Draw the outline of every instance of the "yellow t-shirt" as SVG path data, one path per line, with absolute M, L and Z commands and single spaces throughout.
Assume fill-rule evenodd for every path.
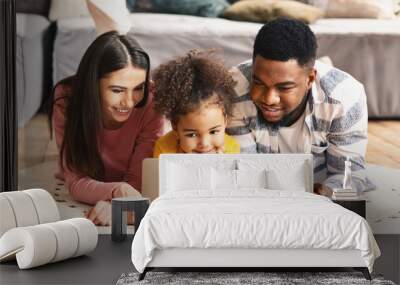
M 170 131 L 170 132 L 158 139 L 155 144 L 153 155 L 154 158 L 159 158 L 160 154 L 173 153 L 178 153 L 179 148 L 177 138 L 175 131 Z M 224 137 L 224 153 L 229 154 L 235 154 L 240 153 L 240 146 L 238 142 L 234 138 L 230 136 L 225 134 Z

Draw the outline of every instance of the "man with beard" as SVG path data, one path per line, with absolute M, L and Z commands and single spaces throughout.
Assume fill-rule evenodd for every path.
M 344 163 L 347 157 L 352 162 L 353 181 L 352 186 L 360 192 L 368 190 L 374 187 L 364 174 L 368 119 L 366 97 L 363 85 L 346 73 L 316 60 L 317 45 L 315 36 L 308 26 L 299 21 L 287 19 L 278 19 L 265 24 L 259 31 L 255 40 L 252 59 L 241 64 L 231 70 L 233 77 L 237 82 L 235 89 L 236 93 L 233 115 L 229 120 L 226 132 L 238 140 L 241 146 L 241 153 L 312 153 L 314 158 L 314 193 L 330 196 L 332 188 L 341 188 L 344 171 Z

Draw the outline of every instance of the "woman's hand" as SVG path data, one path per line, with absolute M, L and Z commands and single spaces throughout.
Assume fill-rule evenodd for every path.
M 90 211 L 86 214 L 86 218 L 90 220 L 96 225 L 102 226 L 106 226 L 111 225 L 111 203 L 108 201 L 98 201 L 95 206 L 89 210 Z
M 111 225 L 112 214 L 111 206 L 111 202 L 107 201 L 98 201 L 94 207 L 90 209 L 88 213 L 86 214 L 86 218 L 90 219 L 95 225 L 102 226 L 107 226 Z M 123 182 L 113 191 L 112 196 L 113 198 L 124 197 L 141 197 L 141 194 L 130 185 L 130 184 Z M 134 216 L 132 212 L 128 212 L 128 223 L 133 225 L 134 220 Z
M 124 197 L 142 197 L 140 193 L 129 184 L 124 182 L 123 182 L 113 191 L 112 196 L 113 198 Z
M 142 197 L 140 193 L 129 184 L 124 182 L 120 184 L 120 186 L 113 191 L 113 198 L 124 197 Z M 134 222 L 134 213 L 130 211 L 128 211 L 127 214 L 127 223 L 129 224 L 133 224 Z

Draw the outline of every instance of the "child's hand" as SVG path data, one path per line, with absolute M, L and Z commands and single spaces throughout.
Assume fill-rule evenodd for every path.
M 224 151 L 224 145 L 221 146 L 216 149 L 216 153 L 219 154 L 224 154 L 225 149 Z

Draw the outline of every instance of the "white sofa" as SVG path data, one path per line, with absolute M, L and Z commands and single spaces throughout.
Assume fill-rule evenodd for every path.
M 400 81 L 396 79 L 400 73 L 400 18 L 391 20 L 361 19 L 321 19 L 310 26 L 317 36 L 319 48 L 317 56 L 329 56 L 337 67 L 351 74 L 365 85 L 368 100 L 369 116 L 378 118 L 387 117 L 400 117 Z M 234 21 L 218 18 L 206 18 L 191 16 L 167 14 L 143 13 L 132 13 L 131 18 L 133 26 L 131 31 L 150 56 L 153 68 L 173 57 L 185 54 L 189 49 L 196 48 L 204 49 L 211 48 L 216 48 L 228 68 L 251 57 L 254 38 L 262 24 Z M 53 63 L 53 80 L 56 82 L 75 73 L 81 57 L 88 46 L 96 36 L 94 24 L 91 18 L 76 18 L 57 21 L 57 32 L 54 46 Z
M 41 106 L 43 101 L 50 92 L 51 86 L 51 52 L 53 29 L 50 21 L 42 15 L 37 14 L 17 13 L 16 18 L 16 86 L 18 126 L 22 127 L 34 116 Z

